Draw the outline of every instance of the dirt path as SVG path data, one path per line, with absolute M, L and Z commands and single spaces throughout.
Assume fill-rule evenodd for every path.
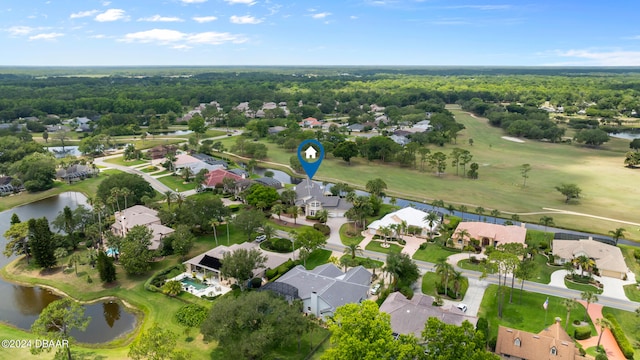
M 609 329 L 605 329 L 600 342 L 601 346 L 605 348 L 608 359 L 613 360 L 624 360 L 625 358 L 610 330 Z M 602 311 L 603 305 L 593 303 L 589 305 L 588 313 L 593 323 L 596 327 L 597 335 L 585 340 L 577 340 L 585 349 L 596 346 L 598 342 L 598 338 L 600 334 L 600 327 L 596 325 L 596 320 L 602 318 L 603 318 Z M 586 308 L 587 302 L 580 300 L 578 301 Z

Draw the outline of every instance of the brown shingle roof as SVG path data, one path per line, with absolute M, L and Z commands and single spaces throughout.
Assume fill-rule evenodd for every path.
M 583 359 L 578 352 L 573 341 L 562 327 L 558 318 L 555 323 L 537 334 L 505 327 L 499 325 L 498 336 L 496 346 L 496 354 L 501 355 L 508 355 L 512 357 L 524 358 L 532 360 L 570 360 Z

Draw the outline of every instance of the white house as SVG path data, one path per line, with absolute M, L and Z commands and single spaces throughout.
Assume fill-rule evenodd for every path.
M 440 221 L 434 221 L 433 226 L 429 226 L 429 222 L 423 219 L 428 215 L 428 213 L 411 207 L 407 207 L 386 215 L 381 219 L 372 222 L 368 227 L 370 234 L 377 234 L 381 228 L 396 224 L 400 225 L 404 222 L 408 226 L 413 226 L 421 228 L 422 232 L 418 235 L 427 236 L 431 232 L 438 228 Z
M 305 151 L 305 158 L 308 159 L 316 159 L 317 151 L 313 146 L 309 146 Z

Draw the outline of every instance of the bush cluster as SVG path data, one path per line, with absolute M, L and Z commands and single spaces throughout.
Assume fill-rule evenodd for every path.
M 273 269 L 267 269 L 265 273 L 265 276 L 271 281 L 275 280 L 276 279 L 280 276 L 288 271 L 295 266 L 295 262 L 294 262 L 290 259 L 285 262 L 279 266 Z
M 627 359 L 634 359 L 634 350 L 632 346 L 629 342 L 618 322 L 612 314 L 607 314 L 603 315 L 612 323 L 611 331 L 619 346 L 622 352 Z
M 185 271 L 184 265 L 180 264 L 161 270 L 155 274 L 149 279 L 145 285 L 145 289 L 151 291 L 156 291 L 164 285 L 166 279 L 172 278 L 176 276 Z
M 591 335 L 591 328 L 588 326 L 579 326 L 575 328 L 574 336 L 576 340 L 582 340 L 587 339 L 592 336 Z
M 208 310 L 204 307 L 196 304 L 189 304 L 181 307 L 176 313 L 176 319 L 181 325 L 191 327 L 199 327 L 206 318 L 208 314 Z
M 292 248 L 292 244 L 290 240 L 281 238 L 273 238 L 268 241 L 263 242 L 261 245 L 262 248 L 272 251 L 280 253 L 286 253 L 291 252 Z
M 330 227 L 325 224 L 317 223 L 313 225 L 313 228 L 317 230 L 323 234 L 324 236 L 328 236 L 330 233 Z

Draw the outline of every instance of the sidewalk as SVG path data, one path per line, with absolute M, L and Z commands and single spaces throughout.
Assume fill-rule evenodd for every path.
M 604 347 L 608 359 L 613 360 L 624 360 L 625 358 L 610 330 L 605 328 L 599 345 Z M 596 325 L 596 320 L 602 318 L 602 305 L 595 303 L 591 303 L 589 306 L 588 313 L 595 327 L 598 334 L 597 335 L 585 340 L 577 340 L 583 346 L 585 350 L 590 347 L 593 347 L 597 345 L 600 332 L 600 327 Z M 582 300 L 577 300 L 586 308 L 587 303 Z

